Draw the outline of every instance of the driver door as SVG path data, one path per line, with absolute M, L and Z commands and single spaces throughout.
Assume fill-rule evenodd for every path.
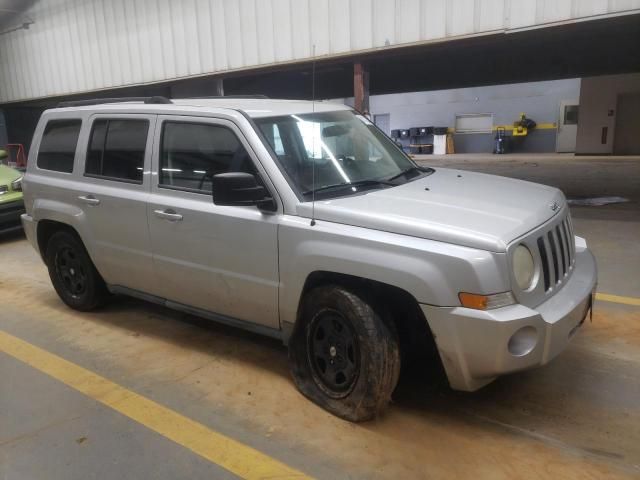
M 218 206 L 212 202 L 212 178 L 215 174 L 235 171 L 255 174 L 259 180 L 265 176 L 244 136 L 234 123 L 227 120 L 184 116 L 158 116 L 153 159 L 153 182 L 148 214 L 157 287 L 162 297 L 177 303 L 272 328 L 279 328 L 277 301 L 278 297 L 277 216 L 261 212 L 256 207 Z

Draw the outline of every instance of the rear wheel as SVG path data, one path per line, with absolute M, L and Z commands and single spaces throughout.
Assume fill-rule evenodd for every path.
M 61 299 L 69 306 L 77 310 L 86 311 L 92 310 L 104 304 L 108 296 L 108 291 L 104 282 L 91 260 L 80 240 L 74 235 L 66 231 L 61 231 L 52 235 L 47 244 L 45 258 L 51 280 L 55 290 Z
M 379 415 L 386 407 L 397 383 L 400 369 L 400 359 L 397 335 L 393 324 L 383 308 L 378 306 L 362 292 L 353 291 L 340 286 L 331 285 L 315 288 L 306 294 L 303 303 L 299 327 L 291 340 L 289 354 L 291 370 L 297 386 L 304 395 L 333 414 L 351 421 L 364 421 Z

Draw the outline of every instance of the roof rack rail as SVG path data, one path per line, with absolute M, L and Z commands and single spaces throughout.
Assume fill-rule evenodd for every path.
M 248 94 L 246 95 L 219 95 L 207 96 L 189 97 L 189 99 L 269 99 L 269 97 L 265 95 L 261 94 Z
M 136 102 L 142 102 L 146 104 L 169 104 L 174 103 L 169 99 L 162 96 L 152 96 L 150 97 L 125 97 L 103 98 L 85 100 L 65 101 L 58 103 L 57 108 L 75 107 L 96 105 L 113 103 Z
M 228 95 L 224 96 L 224 98 L 239 99 L 268 99 L 270 98 L 266 95 L 262 94 L 248 94 L 244 95 Z

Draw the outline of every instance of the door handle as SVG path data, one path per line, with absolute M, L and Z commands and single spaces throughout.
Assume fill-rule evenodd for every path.
M 85 196 L 79 196 L 78 199 L 85 204 L 95 206 L 100 204 L 100 200 L 96 198 L 92 195 L 87 195 Z
M 164 210 L 154 210 L 154 213 L 156 217 L 170 221 L 174 222 L 176 221 L 180 221 L 184 218 L 183 217 L 182 215 L 175 212 L 174 210 L 170 209 L 166 209 Z

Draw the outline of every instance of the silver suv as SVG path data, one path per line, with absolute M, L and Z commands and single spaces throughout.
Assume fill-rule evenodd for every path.
M 22 219 L 27 236 L 46 263 L 54 288 L 67 306 L 84 311 L 99 307 L 113 294 L 125 294 L 280 339 L 288 345 L 291 369 L 296 385 L 308 398 L 340 417 L 355 421 L 370 419 L 384 410 L 396 386 L 402 362 L 432 362 L 442 366 L 453 389 L 474 391 L 501 375 L 545 364 L 563 350 L 591 309 L 597 266 L 583 239 L 574 236 L 568 207 L 562 193 L 556 188 L 494 176 L 418 166 L 364 116 L 345 106 L 330 103 L 238 98 L 171 100 L 153 97 L 67 103 L 43 113 L 35 132 L 24 182 L 26 212 Z

